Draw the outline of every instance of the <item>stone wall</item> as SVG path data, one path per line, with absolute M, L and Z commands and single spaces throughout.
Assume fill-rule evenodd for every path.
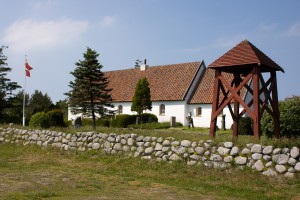
M 192 141 L 186 140 L 178 141 L 171 137 L 166 138 L 158 137 L 139 136 L 135 134 L 128 134 L 124 135 L 97 133 L 91 132 L 78 132 L 74 134 L 68 134 L 60 132 L 45 130 L 26 130 L 10 128 L 0 128 L 0 143 L 13 143 L 25 145 L 34 144 L 44 147 L 52 146 L 64 150 L 84 151 L 95 150 L 109 154 L 123 154 L 148 160 L 153 159 L 159 161 L 171 162 L 181 160 L 187 163 L 187 165 L 195 165 L 200 164 L 208 167 L 221 168 L 234 167 L 243 168 L 248 167 L 260 172 L 264 175 L 271 176 L 283 175 L 290 178 L 300 177 L 300 155 L 298 147 L 286 148 L 275 148 L 272 146 L 263 146 L 259 144 L 248 144 L 243 147 L 236 146 L 231 142 L 227 142 L 216 144 L 212 140 L 202 141 Z

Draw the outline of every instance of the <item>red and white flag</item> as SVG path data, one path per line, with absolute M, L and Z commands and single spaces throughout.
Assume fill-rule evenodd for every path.
M 27 63 L 27 62 L 26 60 L 25 66 L 25 70 L 26 76 L 30 77 L 30 70 L 34 69 Z

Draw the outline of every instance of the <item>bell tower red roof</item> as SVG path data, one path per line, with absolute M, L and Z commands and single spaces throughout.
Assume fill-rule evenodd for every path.
M 251 43 L 247 40 L 245 40 L 240 43 L 231 49 L 222 56 L 216 60 L 207 67 L 212 68 L 225 68 L 229 70 L 229 71 L 238 69 L 242 70 L 243 67 L 254 64 L 260 66 L 261 71 L 265 72 L 268 71 L 280 71 L 284 72 L 284 70 L 276 63 L 256 47 Z

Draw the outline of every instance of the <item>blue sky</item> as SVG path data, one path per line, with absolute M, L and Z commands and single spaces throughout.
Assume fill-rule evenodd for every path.
M 68 83 L 74 78 L 68 73 L 76 68 L 74 63 L 81 59 L 86 47 L 90 47 L 100 53 L 99 60 L 103 66 L 103 71 L 119 70 L 133 67 L 135 60 L 147 58 L 147 62 L 150 66 L 198 61 L 204 60 L 207 66 L 241 41 L 247 39 L 266 54 L 284 69 L 285 73 L 278 72 L 278 81 L 279 99 L 294 95 L 300 95 L 300 68 L 299 64 L 300 52 L 300 0 L 254 0 L 250 1 L 242 0 L 229 0 L 225 1 L 209 0 L 79 0 L 0 0 L 1 6 L 0 19 L 0 45 L 10 46 L 3 52 L 8 58 L 8 65 L 13 69 L 9 76 L 12 80 L 24 86 L 24 60 L 26 55 L 30 65 L 34 68 L 31 72 L 31 77 L 27 79 L 26 91 L 30 94 L 36 89 L 48 94 L 54 103 L 67 97 L 62 94 L 69 91 Z

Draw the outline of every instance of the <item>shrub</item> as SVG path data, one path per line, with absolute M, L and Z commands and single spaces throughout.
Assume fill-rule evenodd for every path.
M 170 122 L 166 122 L 160 123 L 155 122 L 153 123 L 138 124 L 134 124 L 128 125 L 129 128 L 140 129 L 166 129 L 170 128 Z M 179 122 L 176 122 L 176 127 L 179 127 L 183 125 Z
M 98 119 L 95 121 L 96 125 L 96 126 L 105 127 L 109 127 L 110 125 L 110 120 L 106 119 Z M 83 119 L 82 120 L 82 125 L 85 126 L 92 126 L 92 119 L 90 118 L 85 118 Z
M 47 111 L 47 115 L 49 119 L 49 126 L 58 127 L 65 127 L 66 125 L 65 121 L 64 123 L 64 119 L 63 112 L 61 110 L 57 109 L 53 110 L 52 110 L 48 112 Z
M 133 115 L 122 114 L 118 115 L 117 115 L 115 119 L 111 120 L 110 126 L 113 127 L 121 128 L 125 128 L 130 124 L 134 124 L 135 122 L 135 118 L 137 118 Z
M 240 135 L 253 135 L 252 120 L 250 117 L 241 117 L 239 120 L 239 122 L 238 131 Z
M 279 102 L 280 122 L 280 135 L 281 137 L 285 136 L 287 137 L 300 136 L 300 96 L 294 96 L 286 98 L 282 101 Z M 271 137 L 274 135 L 273 130 L 273 120 L 271 116 L 266 112 L 265 112 L 262 118 L 261 123 L 261 127 L 262 131 L 266 136 Z
M 49 119 L 48 115 L 44 112 L 37 112 L 39 113 L 35 113 L 31 118 L 29 124 L 29 126 L 36 127 L 48 128 L 49 126 Z
M 158 119 L 156 115 L 149 113 L 143 113 L 141 116 L 140 122 L 145 123 L 149 123 L 156 122 L 157 124 L 158 120 Z M 139 116 L 137 115 L 135 115 L 135 118 Z

